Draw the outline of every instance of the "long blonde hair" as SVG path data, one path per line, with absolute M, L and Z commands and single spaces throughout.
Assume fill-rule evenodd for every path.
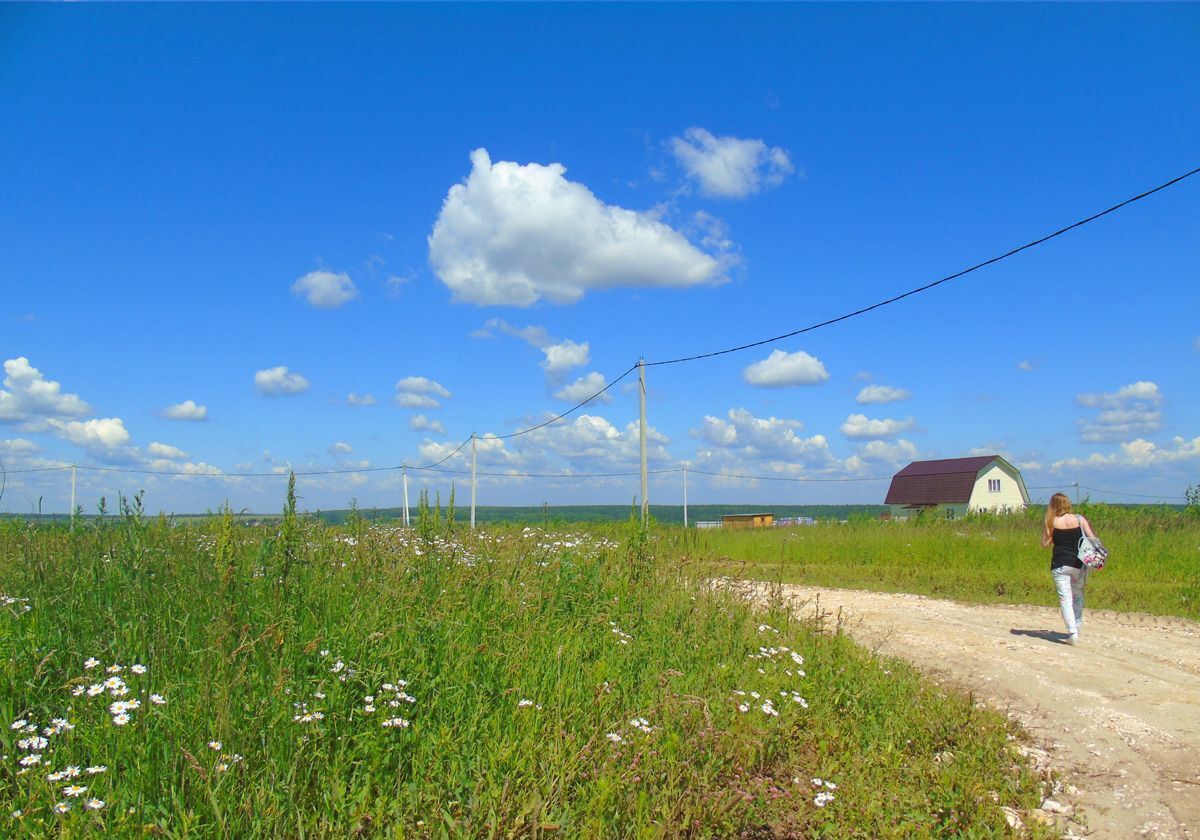
M 1072 512 L 1072 506 L 1068 497 L 1064 494 L 1060 492 L 1053 495 L 1050 499 L 1047 508 L 1044 521 L 1046 533 L 1050 533 L 1053 529 L 1053 521 L 1055 517 L 1064 515 Z

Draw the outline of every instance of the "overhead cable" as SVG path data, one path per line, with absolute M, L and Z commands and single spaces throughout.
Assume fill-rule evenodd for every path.
M 1108 208 L 1006 252 L 934 281 L 889 298 L 836 317 L 780 335 L 720 350 L 660 361 L 646 362 L 647 366 L 667 365 L 699 360 L 736 352 L 772 343 L 806 333 L 853 318 L 928 290 L 1003 260 L 1076 229 L 1167 188 L 1199 173 L 1199 166 L 1162 184 L 1118 203 Z

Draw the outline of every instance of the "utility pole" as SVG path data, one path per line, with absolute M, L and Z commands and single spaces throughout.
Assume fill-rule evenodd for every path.
M 408 527 L 410 523 L 409 512 L 408 482 L 407 471 L 407 467 L 402 467 L 403 483 L 403 522 L 405 527 Z
M 70 519 L 70 526 L 72 530 L 75 522 L 76 502 L 76 482 L 77 478 L 76 471 L 76 465 L 72 463 L 71 484 Z
M 1080 503 L 1080 487 L 1079 482 L 1074 482 L 1075 492 L 1075 503 L 1077 507 Z
M 476 439 L 474 433 L 472 433 L 471 440 L 472 455 L 471 466 L 471 502 L 470 525 L 473 531 L 476 527 L 476 489 L 477 485 L 476 472 Z
M 640 358 L 638 363 L 639 369 L 639 382 L 640 426 L 639 430 L 640 452 L 641 502 L 642 523 L 644 528 L 648 523 L 648 494 L 647 451 L 646 393 L 645 374 L 645 365 L 644 358 Z
M 688 526 L 688 513 L 687 490 L 687 471 L 686 466 L 682 466 L 683 486 L 683 523 L 685 530 Z

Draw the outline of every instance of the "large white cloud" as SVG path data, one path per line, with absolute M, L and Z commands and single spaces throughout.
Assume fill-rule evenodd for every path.
M 206 406 L 199 405 L 194 401 L 189 399 L 182 402 L 170 405 L 162 410 L 161 415 L 167 419 L 198 422 L 208 420 L 208 411 Z
M 910 417 L 902 420 L 886 418 L 878 419 L 869 418 L 862 414 L 850 414 L 840 427 L 840 431 L 848 438 L 855 439 L 875 439 L 893 437 L 911 428 L 914 424 L 914 420 Z
M 788 153 L 780 147 L 769 147 L 760 139 L 742 139 L 730 136 L 718 137 L 703 128 L 693 127 L 686 130 L 683 137 L 672 138 L 671 146 L 674 155 L 689 177 L 698 183 L 702 192 L 708 195 L 730 198 L 743 198 L 766 187 L 778 185 L 794 169 Z
M 4 388 L 0 388 L 0 422 L 15 422 L 47 417 L 64 418 L 85 416 L 91 412 L 91 407 L 77 395 L 62 392 L 60 383 L 46 379 L 40 371 L 32 366 L 25 356 L 4 361 Z
M 453 299 L 481 305 L 528 306 L 541 300 L 562 304 L 575 303 L 591 290 L 618 287 L 687 287 L 724 282 L 724 262 L 696 247 L 682 234 L 647 214 L 603 203 L 583 185 L 566 179 L 564 166 L 491 161 L 485 148 L 471 153 L 472 170 L 465 182 L 451 187 L 428 240 L 430 264 L 441 281 L 451 290 Z
M 703 418 L 699 429 L 693 430 L 693 434 L 708 444 L 719 449 L 735 451 L 740 456 L 748 460 L 773 460 L 825 467 L 832 461 L 826 436 L 818 434 L 806 438 L 799 434 L 805 426 L 799 420 L 771 417 L 761 419 L 742 407 L 729 410 L 726 419 L 708 415 Z
M 862 388 L 856 397 L 856 403 L 861 404 L 885 404 L 909 399 L 912 395 L 906 390 L 890 386 L 873 384 Z
M 599 393 L 606 387 L 605 375 L 593 371 L 571 383 L 562 387 L 554 393 L 555 398 L 569 402 L 578 403 L 594 395 L 599 394 L 593 402 L 611 404 L 612 398 L 608 392 Z
M 338 308 L 359 295 L 358 290 L 348 274 L 320 270 L 309 273 L 297 279 L 290 288 L 293 294 L 305 298 L 309 304 L 317 308 L 326 309 Z
M 309 382 L 303 375 L 289 371 L 287 366 L 278 366 L 273 368 L 257 371 L 254 376 L 255 387 L 262 395 L 271 397 L 297 395 L 309 389 Z
M 917 459 L 918 455 L 917 447 L 911 442 L 902 438 L 892 442 L 873 440 L 860 447 L 859 451 L 846 460 L 845 466 L 849 472 L 854 473 L 865 471 L 877 473 L 881 467 L 889 467 L 893 468 Z
M 84 421 L 66 421 L 51 419 L 47 421 L 48 425 L 59 436 L 74 444 L 93 451 L 113 452 L 130 443 L 130 436 L 121 418 L 97 418 Z
M 1077 396 L 1077 403 L 1082 407 L 1100 409 L 1094 419 L 1082 419 L 1077 423 L 1081 440 L 1088 443 L 1126 441 L 1133 437 L 1154 433 L 1163 427 L 1163 419 L 1161 409 L 1162 395 L 1156 383 L 1148 381 L 1138 381 L 1125 386 L 1112 393 L 1085 393 Z
M 774 388 L 818 384 L 828 380 L 829 374 L 820 360 L 803 351 L 791 353 L 775 349 L 768 358 L 750 365 L 743 371 L 743 378 L 749 384 L 761 387 Z

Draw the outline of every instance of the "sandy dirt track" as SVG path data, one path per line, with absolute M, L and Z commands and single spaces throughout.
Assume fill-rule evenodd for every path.
M 1061 617 L 1056 609 L 1029 606 L 973 605 L 918 596 L 784 585 L 782 594 L 805 615 L 819 609 L 834 619 L 840 609 L 846 630 L 856 641 L 883 654 L 904 658 L 935 678 L 965 690 L 1019 722 L 1047 756 L 1066 784 L 1055 800 L 1074 813 L 1063 825 L 1068 834 L 1093 838 L 1200 838 L 1200 624 L 1180 619 L 1086 610 L 1080 646 L 1067 646 Z M 767 596 L 769 586 L 741 583 L 758 596 Z

